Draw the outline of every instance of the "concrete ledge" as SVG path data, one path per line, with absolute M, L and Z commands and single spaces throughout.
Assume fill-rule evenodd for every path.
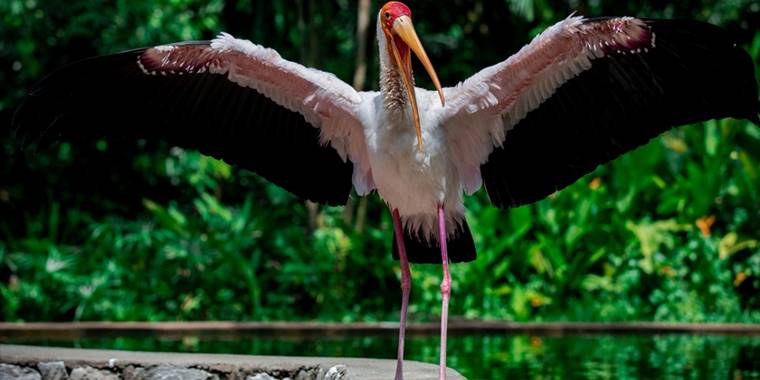
M 346 380 L 350 379 L 385 380 L 393 377 L 395 370 L 395 360 L 385 360 L 349 358 L 291 357 L 203 354 L 163 353 L 39 347 L 35 346 L 0 345 L 0 376 L 0 380 L 12 379 L 49 380 L 213 380 L 221 379 L 240 380 Z M 437 365 L 405 360 L 405 379 L 437 380 Z M 447 380 L 466 380 L 458 373 L 452 369 L 447 369 Z M 59 373 L 55 378 L 47 373 Z M 61 365 L 66 368 L 61 376 Z

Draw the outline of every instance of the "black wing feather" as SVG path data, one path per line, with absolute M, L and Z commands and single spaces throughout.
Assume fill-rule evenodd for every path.
M 473 238 L 469 227 L 466 220 L 462 219 L 461 224 L 458 225 L 453 235 L 447 238 L 447 248 L 449 256 L 449 261 L 453 263 L 470 262 L 476 260 L 476 251 Z M 413 234 L 405 230 L 403 239 L 408 261 L 411 263 L 440 264 L 442 260 L 439 242 L 428 242 Z M 399 259 L 398 247 L 396 243 L 395 231 L 392 242 L 392 254 L 395 261 Z
M 480 170 L 491 201 L 499 207 L 514 207 L 537 201 L 571 184 L 597 167 L 643 144 L 672 127 L 717 118 L 747 118 L 757 123 L 760 106 L 752 61 L 748 53 L 737 46 L 725 30 L 709 24 L 690 21 L 646 20 L 655 36 L 656 47 L 647 52 L 622 54 L 615 53 L 593 61 L 592 68 L 565 83 L 538 108 L 532 111 L 509 132 L 502 147 L 495 149 Z M 596 22 L 604 19 L 592 19 L 585 22 Z
M 344 204 L 351 190 L 352 164 L 343 160 L 334 149 L 319 143 L 319 130 L 305 121 L 303 116 L 278 105 L 255 90 L 237 85 L 222 75 L 207 73 L 176 75 L 146 75 L 136 63 L 145 48 L 117 54 L 87 59 L 67 66 L 43 79 L 30 93 L 13 118 L 18 140 L 24 145 L 61 139 L 86 139 L 100 137 L 156 138 L 178 146 L 194 149 L 255 172 L 296 195 L 316 202 L 337 205 Z

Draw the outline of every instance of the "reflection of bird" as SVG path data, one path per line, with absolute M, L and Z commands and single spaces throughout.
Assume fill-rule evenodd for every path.
M 396 378 L 401 379 L 404 331 L 410 286 L 409 262 L 443 263 L 440 378 L 444 378 L 447 315 L 450 286 L 448 263 L 475 260 L 474 244 L 464 217 L 462 198 L 484 185 L 493 204 L 506 208 L 536 201 L 570 184 L 594 168 L 638 146 L 671 127 L 712 118 L 731 117 L 758 120 L 757 87 L 750 58 L 721 28 L 698 22 L 610 18 L 588 19 L 573 16 L 555 24 L 508 60 L 485 69 L 455 87 L 443 88 L 413 28 L 410 9 L 400 2 L 389 2 L 379 11 L 377 26 L 380 60 L 380 92 L 357 92 L 335 76 L 282 59 L 275 51 L 223 33 L 211 42 L 183 42 L 88 59 L 62 68 L 39 83 L 16 114 L 15 123 L 22 138 L 43 138 L 51 135 L 112 134 L 161 139 L 201 151 L 252 170 L 301 197 L 328 204 L 344 204 L 352 187 L 362 196 L 376 189 L 392 211 L 395 235 L 394 255 L 400 259 L 402 270 L 402 305 Z M 413 87 L 411 53 L 420 59 L 437 92 Z

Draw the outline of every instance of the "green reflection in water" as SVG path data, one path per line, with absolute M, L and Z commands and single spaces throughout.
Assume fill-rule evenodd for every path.
M 471 380 L 486 379 L 740 379 L 760 379 L 760 336 L 641 335 L 532 336 L 522 335 L 456 335 L 449 338 L 449 365 Z M 89 337 L 73 340 L 36 340 L 3 339 L 7 343 L 151 351 L 166 351 L 274 355 L 329 356 L 395 358 L 396 340 L 395 336 L 343 336 L 333 337 L 231 336 L 195 335 L 179 337 L 131 336 Z M 412 336 L 407 341 L 407 359 L 438 363 L 438 337 Z

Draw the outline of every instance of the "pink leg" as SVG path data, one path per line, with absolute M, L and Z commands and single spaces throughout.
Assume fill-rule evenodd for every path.
M 449 270 L 447 247 L 446 242 L 447 238 L 445 222 L 445 214 L 443 205 L 438 206 L 439 236 L 443 269 L 443 278 L 440 286 L 442 295 L 441 335 L 440 361 L 439 366 L 439 380 L 445 380 L 446 364 L 447 330 L 448 313 L 451 285 L 451 278 Z
M 395 380 L 403 380 L 403 368 L 404 346 L 405 332 L 407 316 L 407 310 L 411 286 L 411 276 L 403 238 L 403 231 L 399 214 L 398 209 L 393 209 L 392 214 L 397 246 L 398 248 L 401 270 L 402 306 L 401 304 L 397 362 Z

